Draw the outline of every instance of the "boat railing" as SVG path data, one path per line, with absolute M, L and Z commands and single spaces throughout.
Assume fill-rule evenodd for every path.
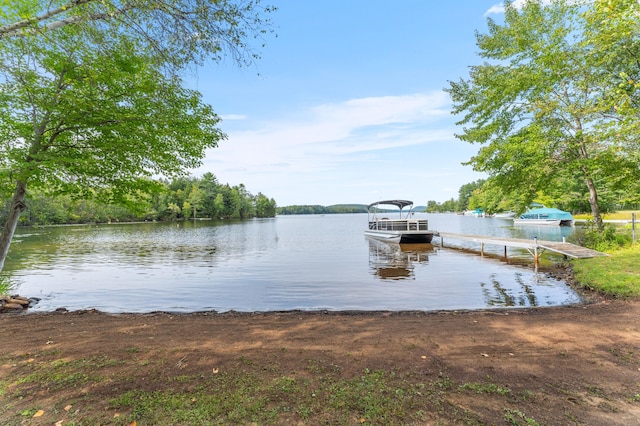
M 400 220 L 384 219 L 379 219 L 381 220 L 369 221 L 369 230 L 394 231 L 411 231 L 428 230 L 428 220 L 424 219 L 404 219 Z
M 549 214 L 526 214 L 526 213 L 522 215 L 523 220 L 524 219 L 552 219 Z

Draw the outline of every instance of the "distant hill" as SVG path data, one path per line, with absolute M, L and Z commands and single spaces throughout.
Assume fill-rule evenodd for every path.
M 277 214 L 283 215 L 300 214 L 332 214 L 355 213 L 367 213 L 367 206 L 360 204 L 338 204 L 336 205 L 327 206 L 315 205 L 295 205 L 280 207 L 277 208 Z
M 333 214 L 356 213 L 367 213 L 367 209 L 368 205 L 360 204 L 337 204 L 335 205 L 326 206 L 316 205 L 295 205 L 280 207 L 277 208 L 277 214 L 283 215 L 300 214 Z M 412 211 L 417 212 L 425 212 L 427 208 L 424 206 L 415 206 Z M 387 211 L 392 212 L 398 210 L 388 209 L 379 209 L 379 211 Z
M 326 208 L 328 212 L 335 213 L 367 213 L 367 205 L 359 204 L 337 204 L 335 205 L 327 206 Z

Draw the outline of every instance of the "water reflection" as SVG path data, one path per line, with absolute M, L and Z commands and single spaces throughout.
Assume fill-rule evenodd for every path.
M 177 265 L 186 265 L 211 268 L 219 264 L 248 254 L 257 256 L 271 249 L 275 243 L 272 220 L 256 220 L 251 222 L 224 222 L 220 221 L 196 222 L 119 224 L 91 226 L 84 225 L 40 228 L 37 232 L 20 233 L 14 241 L 12 250 L 6 264 L 7 270 L 18 269 L 48 269 L 53 267 L 62 268 L 83 268 L 89 264 L 112 265 L 119 268 L 136 268 L 145 270 L 160 266 Z
M 511 288 L 506 287 L 498 281 L 494 274 L 490 278 L 490 283 L 483 282 L 479 284 L 482 289 L 482 293 L 485 298 L 487 305 L 492 307 L 539 306 L 534 286 L 538 285 L 537 274 L 533 275 L 534 283 L 528 283 L 524 280 L 524 276 L 520 273 L 515 273 L 515 285 Z
M 435 254 L 434 247 L 430 244 L 401 244 L 381 242 L 367 237 L 369 248 L 369 263 L 372 274 L 384 280 L 396 280 L 415 279 L 415 264 L 428 262 L 430 254 Z

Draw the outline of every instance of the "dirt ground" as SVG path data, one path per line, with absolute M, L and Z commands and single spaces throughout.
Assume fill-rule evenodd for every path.
M 310 358 L 339 365 L 343 375 L 360 375 L 366 368 L 422 373 L 427 381 L 444 374 L 458 384 L 490 382 L 510 388 L 513 393 L 532 397 L 513 399 L 509 404 L 539 424 L 622 425 L 640 425 L 640 301 L 599 301 L 580 306 L 461 312 L 352 313 L 300 312 L 241 314 L 237 313 L 149 314 L 108 314 L 92 311 L 0 315 L 0 381 L 19 374 L 25 363 L 42 361 L 53 355 L 61 359 L 78 359 L 102 356 L 115 359 L 136 350 L 140 355 L 155 360 L 151 364 L 123 363 L 116 374 L 131 376 L 131 386 L 144 387 L 144 381 L 158 365 L 173 366 L 183 363 L 187 370 L 237 369 L 238 359 L 251 359 L 260 369 L 260 363 L 271 364 L 275 358 L 281 371 L 300 371 Z M 22 396 L 20 402 L 12 406 L 12 413 L 2 412 L 9 404 L 0 387 L 0 424 L 6 424 L 16 411 L 38 405 L 48 414 L 65 401 L 77 400 L 82 393 L 85 403 L 99 405 L 124 389 L 97 388 L 67 389 Z M 452 392 L 446 397 L 449 404 L 472 413 L 480 424 L 527 424 L 504 421 L 505 399 L 499 395 Z M 24 424 L 54 424 L 56 419 L 45 415 L 40 419 L 25 419 Z M 453 424 L 459 421 L 441 414 L 432 417 L 435 424 Z

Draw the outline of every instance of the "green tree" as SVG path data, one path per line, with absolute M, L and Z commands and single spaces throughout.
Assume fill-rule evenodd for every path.
M 244 183 L 234 187 L 234 189 L 237 192 L 239 200 L 238 213 L 240 219 L 243 219 L 255 216 L 255 211 L 254 198 L 251 193 L 246 190 Z
M 182 214 L 184 219 L 188 219 L 191 218 L 193 213 L 194 209 L 190 202 L 189 201 L 185 201 L 182 208 Z
M 221 191 L 216 196 L 214 202 L 214 211 L 213 213 L 215 218 L 220 218 L 224 216 L 225 204 L 225 198 Z
M 469 207 L 469 201 L 475 191 L 483 185 L 484 181 L 482 178 L 477 181 L 462 185 L 459 189 L 459 198 L 458 202 L 460 211 L 466 211 Z
M 212 218 L 218 217 L 218 214 L 216 213 L 215 200 L 218 193 L 219 184 L 216 177 L 213 173 L 207 172 L 202 177 L 199 183 L 199 188 L 202 190 L 203 196 L 201 209 L 202 215 Z
M 161 189 L 154 191 L 151 195 L 149 206 L 150 212 L 152 212 L 152 217 L 148 218 L 152 220 L 155 219 L 163 220 L 168 218 L 169 214 L 167 207 L 170 202 L 170 200 L 167 182 L 161 178 L 158 183 L 161 185 Z
M 446 201 L 441 204 L 440 209 L 441 212 L 452 212 L 461 211 L 465 209 L 461 209 L 459 201 L 457 201 L 453 198 L 450 198 L 452 199 Z
M 229 218 L 240 218 L 241 198 L 239 191 L 237 187 L 230 187 L 228 184 L 223 187 L 224 203 L 225 203 L 224 212 L 223 216 Z
M 55 0 L 23 0 L 4 4 L 0 14 L 0 186 L 14 187 L 13 197 L 0 238 L 0 271 L 3 266 L 20 215 L 24 209 L 27 188 L 46 188 L 55 193 L 72 193 L 79 197 L 98 196 L 117 202 L 131 203 L 131 194 L 159 187 L 158 183 L 146 178 L 155 175 L 175 176 L 198 165 L 207 148 L 213 147 L 226 136 L 216 127 L 219 120 L 209 105 L 203 104 L 199 93 L 184 88 L 178 73 L 191 63 L 200 63 L 206 58 L 217 60 L 229 53 L 240 64 L 251 63 L 255 57 L 250 44 L 251 37 L 261 35 L 269 24 L 260 15 L 272 9 L 258 7 L 259 1 L 237 1 L 194 2 L 189 0 L 144 1 L 72 0 L 66 3 Z
M 528 204 L 519 199 L 518 194 L 510 193 L 505 193 L 501 187 L 495 184 L 495 179 L 490 178 L 481 182 L 481 185 L 474 190 L 469 200 L 469 208 L 482 207 L 486 213 L 491 214 L 507 211 L 524 211 Z
M 189 194 L 188 198 L 188 202 L 192 208 L 194 220 L 197 216 L 198 209 L 202 207 L 204 197 L 203 193 L 197 185 L 193 185 Z M 187 216 L 185 214 L 185 219 L 191 217 L 191 215 Z M 185 207 L 183 210 L 187 208 Z
M 256 205 L 256 216 L 260 218 L 269 217 L 274 217 L 276 214 L 276 202 L 272 197 L 271 199 L 259 192 L 257 196 L 255 201 Z
M 586 28 L 586 43 L 593 47 L 592 60 L 596 63 L 604 76 L 610 83 L 611 89 L 603 101 L 607 101 L 611 112 L 615 112 L 615 120 L 608 121 L 602 130 L 610 140 L 617 153 L 626 157 L 631 167 L 621 168 L 613 179 L 607 181 L 609 188 L 614 194 L 612 198 L 622 205 L 634 205 L 640 202 L 640 178 L 638 174 L 639 168 L 632 166 L 640 164 L 640 39 L 638 36 L 640 27 L 640 4 L 633 0 L 598 0 L 585 12 Z
M 174 203 L 169 203 L 167 206 L 168 219 L 173 220 L 177 219 L 178 217 L 182 212 L 181 208 L 176 204 Z
M 584 185 L 594 222 L 602 229 L 602 222 L 598 183 L 615 181 L 622 173 L 637 176 L 637 165 L 619 150 L 619 142 L 612 137 L 611 124 L 619 119 L 609 100 L 614 89 L 609 72 L 601 66 L 602 62 L 594 53 L 597 49 L 586 34 L 585 7 L 577 3 L 559 0 L 545 6 L 539 1 L 527 1 L 521 10 L 507 3 L 503 26 L 488 19 L 488 34 L 477 34 L 477 43 L 482 57 L 489 61 L 472 68 L 469 79 L 450 83 L 448 90 L 454 104 L 453 113 L 465 115 L 458 124 L 465 125 L 464 132 L 456 136 L 465 141 L 483 145 L 469 162 L 475 170 L 487 172 L 506 193 L 517 193 L 530 203 L 539 192 L 553 191 L 568 176 Z
M 101 48 L 109 44 L 111 38 L 125 35 L 129 40 L 154 52 L 156 62 L 163 65 L 165 71 L 174 73 L 193 63 L 201 64 L 206 59 L 220 60 L 229 54 L 237 64 L 249 65 L 259 56 L 251 44 L 270 31 L 270 21 L 264 17 L 276 9 L 270 6 L 261 6 L 261 0 L 217 0 L 213 1 L 167 0 L 21 0 L 4 3 L 0 13 L 0 42 L 14 38 L 30 41 L 34 38 L 44 38 L 53 39 L 52 33 L 74 27 L 86 34 L 93 33 L 91 48 Z

